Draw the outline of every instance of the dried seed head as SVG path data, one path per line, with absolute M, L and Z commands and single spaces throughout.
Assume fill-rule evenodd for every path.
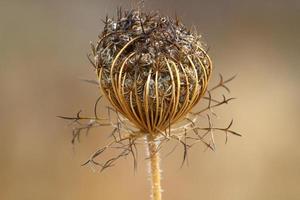
M 200 40 L 200 36 L 187 29 L 179 20 L 168 17 L 162 16 L 158 13 L 148 13 L 137 10 L 124 11 L 118 10 L 117 20 L 106 18 L 104 29 L 100 35 L 96 46 L 93 50 L 94 58 L 100 85 L 104 94 L 116 109 L 133 123 L 138 128 L 142 131 L 154 134 L 165 130 L 187 114 L 197 103 L 206 91 L 208 81 L 211 74 L 212 65 L 211 61 L 204 48 L 203 44 Z

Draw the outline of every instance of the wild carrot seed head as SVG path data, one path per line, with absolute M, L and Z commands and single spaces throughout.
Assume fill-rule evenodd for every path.
M 142 12 L 138 10 L 123 11 L 120 9 L 117 14 L 117 19 L 106 17 L 104 29 L 99 36 L 99 40 L 95 46 L 92 45 L 95 66 L 102 91 L 114 107 L 134 124 L 140 130 L 151 134 L 155 134 L 165 130 L 186 115 L 197 103 L 205 93 L 212 68 L 212 64 L 203 44 L 200 40 L 201 36 L 185 27 L 177 18 L 175 19 L 152 12 Z

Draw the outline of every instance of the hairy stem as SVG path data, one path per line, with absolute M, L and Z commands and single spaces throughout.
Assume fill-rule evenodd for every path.
M 147 137 L 147 144 L 149 155 L 149 173 L 151 181 L 152 191 L 152 200 L 161 200 L 161 191 L 162 193 L 161 186 L 161 176 L 160 171 L 161 173 L 160 166 L 160 158 L 158 150 L 158 142 L 154 140 L 156 139 L 150 134 Z

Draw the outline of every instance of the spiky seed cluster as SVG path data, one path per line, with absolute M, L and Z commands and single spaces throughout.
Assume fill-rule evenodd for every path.
M 165 130 L 188 113 L 192 108 L 200 99 L 206 91 L 208 81 L 211 74 L 212 64 L 210 59 L 206 52 L 198 34 L 190 31 L 178 20 L 163 16 L 158 13 L 148 13 L 137 10 L 125 11 L 118 10 L 117 19 L 106 18 L 104 30 L 99 36 L 99 40 L 96 45 L 92 45 L 94 58 L 94 66 L 96 67 L 100 85 L 104 94 L 115 108 L 132 122 L 138 128 L 142 131 L 155 135 L 157 133 Z

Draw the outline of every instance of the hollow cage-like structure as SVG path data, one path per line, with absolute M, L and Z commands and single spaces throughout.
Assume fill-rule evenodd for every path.
M 163 16 L 157 13 L 148 12 L 142 12 L 138 10 L 124 11 L 118 10 L 118 14 L 116 20 L 107 18 L 106 17 L 104 31 L 99 35 L 99 39 L 95 46 L 92 45 L 94 59 L 93 63 L 96 69 L 101 90 L 116 110 L 128 119 L 138 129 L 142 132 L 148 133 L 154 136 L 160 132 L 164 131 L 184 117 L 199 101 L 206 91 L 208 82 L 212 71 L 212 63 L 205 49 L 205 45 L 201 41 L 201 37 L 194 31 L 188 30 L 176 17 L 175 19 Z

